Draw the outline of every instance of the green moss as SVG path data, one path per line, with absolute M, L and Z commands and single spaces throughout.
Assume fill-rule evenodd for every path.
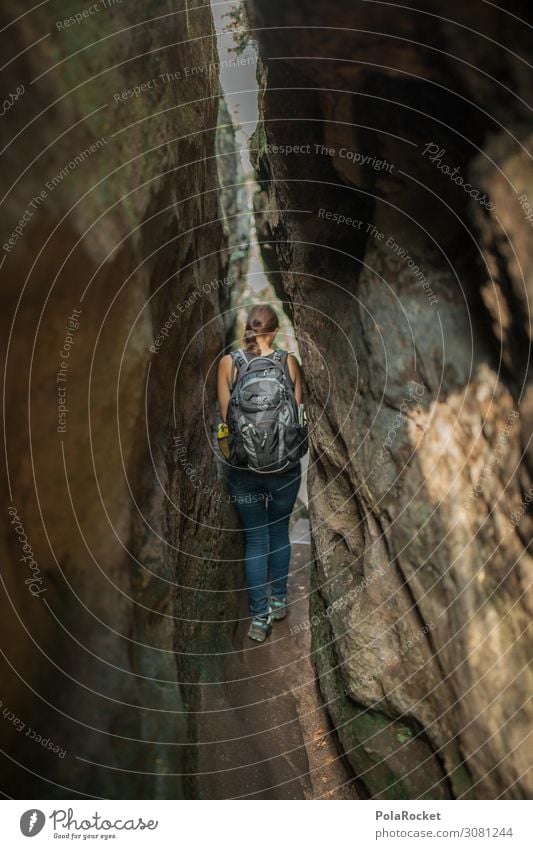
M 457 764 L 451 772 L 450 777 L 455 797 L 465 799 L 474 799 L 478 798 L 474 790 L 474 785 L 472 777 L 465 764 L 462 762 Z
M 260 159 L 266 154 L 267 138 L 262 115 L 260 115 L 256 128 L 250 138 L 249 145 L 249 150 L 250 160 L 257 172 Z
M 315 589 L 311 598 L 311 617 L 314 624 L 312 632 L 312 658 L 320 678 L 320 686 L 326 701 L 344 751 L 357 776 L 365 785 L 371 797 L 394 799 L 427 798 L 445 798 L 449 796 L 446 783 L 429 745 L 420 730 L 407 720 L 390 717 L 384 710 L 366 707 L 357 703 L 347 695 L 338 670 L 338 661 L 334 647 L 328 617 L 324 614 L 325 606 L 319 593 Z
M 411 737 L 411 733 L 410 730 L 407 734 L 397 733 L 395 738 L 399 741 L 397 742 L 403 743 L 407 742 L 410 738 Z

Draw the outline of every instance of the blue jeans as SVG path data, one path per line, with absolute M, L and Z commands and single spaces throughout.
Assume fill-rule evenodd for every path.
M 299 464 L 295 470 L 285 473 L 268 475 L 235 468 L 230 469 L 228 475 L 228 487 L 233 497 L 245 531 L 245 570 L 251 617 L 268 615 L 270 594 L 277 597 L 286 596 L 290 560 L 289 521 L 300 485 L 301 469 Z

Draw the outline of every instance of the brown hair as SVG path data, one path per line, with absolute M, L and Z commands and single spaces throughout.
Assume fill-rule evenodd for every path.
M 246 350 L 255 356 L 259 356 L 261 352 L 260 346 L 257 342 L 257 336 L 275 332 L 279 326 L 279 322 L 276 312 L 269 305 L 257 305 L 251 308 L 246 321 L 244 339 Z

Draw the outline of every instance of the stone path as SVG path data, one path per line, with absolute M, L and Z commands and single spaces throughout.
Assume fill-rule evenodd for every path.
M 310 563 L 309 526 L 307 520 L 299 519 L 291 532 L 292 552 L 291 575 L 289 584 L 291 603 L 289 615 L 285 620 L 275 623 L 273 633 L 264 644 L 255 644 L 246 637 L 247 621 L 241 623 L 236 651 L 226 665 L 226 683 L 202 688 L 201 711 L 210 711 L 199 716 L 200 755 L 199 764 L 201 797 L 211 799 L 235 798 L 274 799 L 351 799 L 358 798 L 349 772 L 340 758 L 327 714 L 322 704 L 310 659 L 310 630 L 302 625 L 308 622 L 308 600 Z M 246 601 L 243 594 L 241 616 L 246 617 Z

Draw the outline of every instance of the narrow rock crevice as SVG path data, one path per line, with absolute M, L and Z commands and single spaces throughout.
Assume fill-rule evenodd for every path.
M 530 592 L 533 395 L 529 361 L 532 243 L 524 199 L 533 197 L 528 102 L 532 53 L 525 0 L 512 2 L 513 16 L 493 5 L 429 0 L 424 10 L 379 3 L 246 1 L 250 32 L 238 32 L 241 46 L 256 40 L 259 117 L 248 151 L 258 185 L 244 167 L 251 120 L 238 127 L 225 97 L 213 18 L 222 11 L 195 0 L 143 4 L 116 4 L 112 16 L 90 15 L 74 26 L 56 26 L 66 9 L 39 3 L 22 17 L 16 0 L 6 0 L 0 13 L 5 92 L 24 91 L 2 116 L 2 358 L 6 368 L 2 547 L 4 612 L 0 620 L 2 793 L 11 798 L 518 799 L 532 796 L 525 741 L 531 724 L 529 650 L 524 638 L 533 610 Z M 244 312 L 255 301 L 273 302 L 282 321 L 279 343 L 301 357 L 310 437 L 308 485 L 292 517 L 291 612 L 261 647 L 247 641 L 242 531 L 214 454 L 217 362 L 241 334 Z M 28 583 L 27 548 L 35 575 Z

